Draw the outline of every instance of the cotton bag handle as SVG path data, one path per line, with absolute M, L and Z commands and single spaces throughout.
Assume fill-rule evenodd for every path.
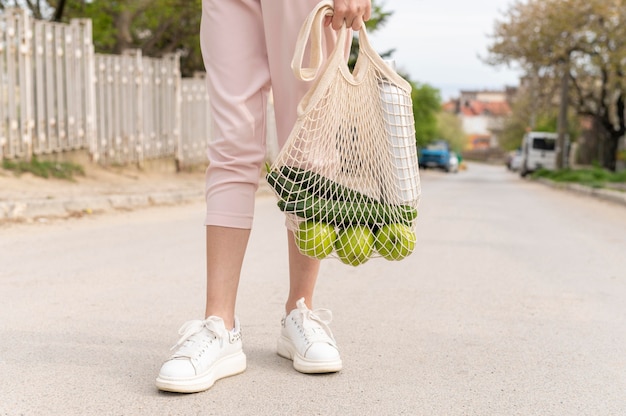
M 323 64 L 323 39 L 324 17 L 334 15 L 334 5 L 333 0 L 322 0 L 313 9 L 302 26 L 298 35 L 294 55 L 291 63 L 291 67 L 296 78 L 303 81 L 311 81 L 316 78 Z M 356 66 L 360 67 L 358 60 L 370 61 L 380 72 L 386 78 L 405 90 L 410 92 L 411 88 L 410 84 L 387 65 L 370 44 L 364 24 L 359 31 L 359 56 Z M 340 66 L 345 77 L 355 82 L 355 73 L 351 74 L 345 61 L 345 49 L 348 30 L 344 22 L 339 32 L 335 47 L 328 60 L 337 62 Z M 310 52 L 310 67 L 302 67 L 307 43 L 310 39 L 311 43 Z M 363 60 L 362 54 L 367 57 Z
M 317 4 L 307 18 L 300 30 L 291 64 L 292 69 L 296 78 L 303 81 L 311 81 L 315 79 L 323 63 L 323 34 L 324 20 L 326 16 L 332 16 L 334 13 L 334 4 L 332 0 L 323 0 Z M 340 30 L 333 56 L 341 51 L 341 45 L 345 45 L 346 35 L 347 30 L 344 23 Z M 303 67 L 303 62 L 307 43 L 309 39 L 311 40 L 310 53 L 310 67 Z

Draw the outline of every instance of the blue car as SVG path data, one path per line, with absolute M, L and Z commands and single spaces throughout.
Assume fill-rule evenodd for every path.
M 456 167 L 451 164 L 454 159 L 453 154 L 447 142 L 443 140 L 438 140 L 428 145 L 424 148 L 421 148 L 418 155 L 419 167 L 424 169 L 427 168 L 440 168 L 447 172 L 455 171 Z

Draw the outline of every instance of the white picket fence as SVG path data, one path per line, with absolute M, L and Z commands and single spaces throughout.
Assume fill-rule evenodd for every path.
M 86 148 L 94 161 L 104 164 L 130 164 L 158 158 L 175 157 L 181 166 L 206 162 L 206 146 L 213 136 L 209 106 L 209 98 L 202 73 L 193 78 L 181 78 L 179 55 L 173 54 L 158 58 L 143 57 L 139 50 L 131 50 L 121 55 L 94 54 L 91 20 L 75 19 L 69 24 L 52 23 L 33 19 L 21 9 L 9 9 L 0 14 L 0 158 L 27 159 L 33 156 Z M 269 153 L 276 153 L 275 129 L 270 119 L 268 130 Z
M 95 55 L 95 80 L 96 136 L 93 154 L 94 159 L 111 163 L 123 164 L 132 161 L 160 158 L 175 155 L 180 139 L 180 86 L 181 82 L 178 55 L 169 55 L 161 59 L 142 57 L 140 51 L 133 50 L 121 55 Z

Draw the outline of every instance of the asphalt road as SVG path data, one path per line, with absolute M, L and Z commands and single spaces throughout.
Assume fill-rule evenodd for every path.
M 315 305 L 332 309 L 335 319 L 331 325 L 341 350 L 345 370 L 335 375 L 301 375 L 274 352 L 287 285 L 283 219 L 271 196 L 260 194 L 248 256 L 245 262 L 238 305 L 248 363 L 245 374 L 221 380 L 208 392 L 190 395 L 160 393 L 154 386 L 154 377 L 178 337 L 177 330 L 184 320 L 202 318 L 204 282 L 203 206 L 199 204 L 154 208 L 39 224 L 11 224 L 0 226 L 0 415 L 559 415 L 626 415 L 626 210 L 621 207 L 521 180 L 501 167 L 474 165 L 458 175 L 424 171 L 416 253 L 400 263 L 376 259 L 355 269 L 333 260 L 324 261 Z

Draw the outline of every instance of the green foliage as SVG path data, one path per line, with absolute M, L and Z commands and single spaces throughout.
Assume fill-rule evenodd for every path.
M 72 18 L 83 17 L 92 19 L 94 45 L 97 53 L 120 53 L 126 49 L 141 49 L 144 56 L 159 57 L 169 53 L 179 53 L 181 57 L 181 70 L 184 76 L 188 76 L 203 69 L 198 37 L 202 12 L 202 0 L 185 1 L 181 0 L 152 0 L 116 1 L 94 0 L 90 1 L 78 0 L 67 0 L 62 21 L 68 21 Z
M 615 173 L 596 166 L 595 167 L 586 169 L 567 169 L 552 171 L 543 169 L 533 173 L 533 178 L 545 178 L 557 182 L 572 183 L 576 183 L 597 188 L 603 187 L 608 183 L 626 183 L 626 171 Z
M 117 48 L 117 33 L 116 33 L 114 17 L 111 13 L 102 13 L 99 7 L 94 6 L 94 3 L 88 3 L 81 7 L 81 12 L 76 14 L 80 16 L 90 17 L 92 25 L 93 40 L 95 51 L 99 53 L 114 53 Z M 74 14 L 70 12 L 69 14 Z
M 505 121 L 504 129 L 498 138 L 500 146 L 504 151 L 511 151 L 521 147 L 523 137 L 527 130 L 527 123 L 513 116 L 509 118 Z
M 7 170 L 12 171 L 18 176 L 26 172 L 28 172 L 36 176 L 44 178 L 54 177 L 55 178 L 69 180 L 73 180 L 75 175 L 84 176 L 85 173 L 83 167 L 77 164 L 66 162 L 39 161 L 37 158 L 33 157 L 30 162 L 28 161 L 13 161 L 5 159 L 3 160 L 2 167 Z
M 416 142 L 418 147 L 422 147 L 437 138 L 438 129 L 437 116 L 441 109 L 441 99 L 439 90 L 427 84 L 422 84 L 410 81 L 413 88 L 412 92 L 413 110 L 415 120 Z
M 546 113 L 542 114 L 537 117 L 537 123 L 533 130 L 543 132 L 558 132 L 558 116 L 556 115 L 556 111 L 551 111 L 550 113 Z
M 505 119 L 503 130 L 498 137 L 500 147 L 504 150 L 509 151 L 517 149 L 521 147 L 524 134 L 528 131 L 530 124 L 532 107 L 537 105 L 531 99 L 530 94 L 525 94 L 523 90 L 517 96 L 512 105 L 512 112 L 510 116 Z
M 467 136 L 463 130 L 460 119 L 455 115 L 451 113 L 441 111 L 436 115 L 437 119 L 437 130 L 436 137 L 444 140 L 448 142 L 453 150 L 457 153 L 460 154 L 467 144 L 468 139 Z

